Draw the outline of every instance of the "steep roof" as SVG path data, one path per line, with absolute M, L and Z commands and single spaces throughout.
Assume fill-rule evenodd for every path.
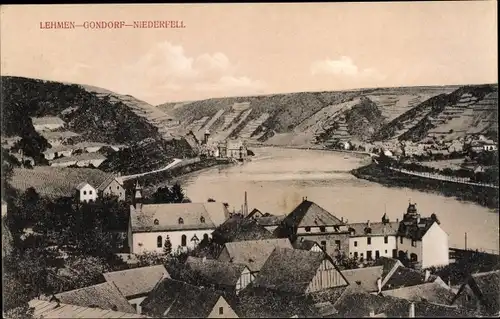
M 58 307 L 57 302 L 52 302 L 35 299 L 29 302 L 29 306 L 34 309 L 33 318 L 87 318 L 91 319 L 98 318 L 151 318 L 146 316 L 133 313 L 128 313 L 116 311 L 72 305 L 60 303 Z
M 116 310 L 118 311 L 130 313 L 135 313 L 135 310 L 128 302 L 118 289 L 113 283 L 107 282 L 57 294 L 54 296 L 63 303 L 85 307 L 91 307 L 96 306 L 99 308 L 106 310 L 112 310 L 116 305 Z
M 107 282 L 113 282 L 122 294 L 126 297 L 149 293 L 162 278 L 170 278 L 170 276 L 163 265 L 156 265 L 154 266 L 142 267 L 113 272 L 109 272 L 102 274 Z
M 39 166 L 32 169 L 18 168 L 14 169 L 11 181 L 11 185 L 16 189 L 20 191 L 24 191 L 28 188 L 33 187 L 41 196 L 56 197 L 68 197 L 73 195 L 76 186 L 85 181 L 96 188 L 109 178 L 114 177 L 113 175 L 97 169 L 81 168 L 64 168 L 44 166 Z
M 394 258 L 385 257 L 381 256 L 383 257 L 380 257 L 376 260 L 375 265 L 384 267 L 383 268 L 383 270 L 382 277 L 385 279 L 387 275 L 397 268 L 398 267 L 403 267 L 403 265 L 399 260 Z
M 221 243 L 243 241 L 253 240 L 270 239 L 274 238 L 274 235 L 262 226 L 252 219 L 248 219 L 237 216 L 233 216 L 227 220 L 222 224 L 214 230 L 213 235 L 214 240 Z
M 500 292 L 500 270 L 493 271 L 473 274 L 471 277 L 473 284 L 479 291 L 481 295 L 480 298 L 483 304 L 488 308 L 491 313 L 496 314 L 500 311 L 500 302 L 499 298 Z
M 390 277 L 385 283 L 382 288 L 383 291 L 393 289 L 404 287 L 414 286 L 422 284 L 429 282 L 435 281 L 438 277 L 432 274 L 426 282 L 425 278 L 425 274 L 417 270 L 405 267 L 398 267 Z
M 323 252 L 317 252 L 294 249 L 280 248 L 276 248 L 269 257 L 261 269 L 253 284 L 254 286 L 293 294 L 305 294 L 308 287 L 318 270 L 323 261 L 327 259 Z M 348 285 L 347 280 L 344 285 Z
M 263 214 L 259 209 L 255 208 L 245 217 L 247 218 L 251 218 L 255 215 L 263 215 Z
M 198 258 L 189 256 L 186 261 L 186 268 L 195 272 L 202 276 L 204 281 L 211 284 L 227 286 L 235 286 L 243 271 L 243 270 L 248 267 L 243 264 L 219 261 L 218 260 Z
M 301 227 L 336 226 L 346 225 L 336 217 L 318 205 L 308 200 L 305 200 L 297 206 L 293 211 L 284 218 L 283 223 L 288 226 Z
M 180 318 L 185 317 L 206 318 L 210 313 L 217 302 L 223 296 L 216 291 L 211 289 L 198 287 L 176 280 L 166 278 L 159 282 L 153 290 L 141 304 L 144 313 L 155 317 L 162 316 L 167 311 L 166 317 L 175 317 Z
M 210 216 L 211 219 L 214 223 L 217 226 L 223 223 L 228 219 L 229 219 L 230 215 L 229 211 L 223 203 L 215 202 L 205 202 L 204 205 L 207 212 Z
M 275 215 L 271 216 L 256 217 L 255 220 L 259 225 L 266 226 L 279 226 L 286 216 L 282 215 L 283 216 L 273 216 Z
M 398 236 L 404 236 L 405 238 L 409 238 L 413 240 L 421 240 L 426 233 L 436 221 L 429 217 L 430 218 L 410 219 L 406 219 L 401 222 L 399 226 L 398 232 Z
M 205 203 L 177 203 L 173 204 L 144 204 L 140 210 L 131 207 L 130 221 L 131 219 L 132 232 L 149 232 L 173 230 L 194 229 L 213 229 L 216 227 L 205 207 Z M 223 204 L 220 202 L 220 208 L 223 209 Z M 155 225 L 155 220 L 159 221 Z M 182 217 L 182 223 L 179 222 Z
M 314 306 L 315 302 L 310 296 L 300 295 L 292 295 L 267 289 L 252 287 L 248 287 L 239 294 L 239 302 L 236 310 L 241 317 L 248 318 L 289 318 L 296 315 L 300 318 L 313 318 L 319 316 L 319 312 Z
M 79 184 L 75 187 L 77 190 L 80 190 L 84 188 L 85 186 L 90 185 L 92 188 L 92 184 L 91 186 L 90 184 L 86 182 L 83 182 Z
M 372 311 L 376 314 L 384 313 L 389 317 L 408 317 L 411 302 L 407 300 L 388 296 L 382 296 L 365 293 L 354 293 L 343 296 L 334 306 L 339 312 L 337 316 L 350 318 L 357 317 L 366 317 Z M 450 306 L 434 304 L 429 302 L 414 302 L 415 310 L 415 317 L 466 317 L 470 315 L 466 310 Z
M 380 222 L 370 222 L 370 225 L 368 226 L 368 223 L 354 223 L 348 224 L 349 231 L 354 231 L 354 234 L 351 234 L 351 237 L 358 237 L 381 236 L 393 236 L 397 235 L 398 230 L 399 226 L 399 222 L 390 222 L 386 223 Z M 367 227 L 372 231 L 369 232 L 367 231 Z
M 230 258 L 232 258 L 232 262 L 236 263 L 245 264 L 252 272 L 260 270 L 275 248 L 286 248 L 293 249 L 293 248 L 289 240 L 285 238 L 276 239 L 256 240 L 251 241 L 229 242 L 225 244 L 225 248 L 226 248 Z
M 366 291 L 371 292 L 378 291 L 377 279 L 382 279 L 383 273 L 383 266 L 375 266 L 373 267 L 369 267 L 354 269 L 345 270 L 341 271 L 344 276 L 348 281 L 350 283 L 355 283 L 363 287 Z
M 454 295 L 450 288 L 444 287 L 441 283 L 435 282 L 430 282 L 413 286 L 399 288 L 391 290 L 384 290 L 383 293 L 384 296 L 390 296 L 405 299 L 411 301 L 426 301 L 438 304 L 448 305 L 452 302 Z

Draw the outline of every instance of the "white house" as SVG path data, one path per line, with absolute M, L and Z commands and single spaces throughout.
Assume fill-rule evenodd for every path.
M 171 243 L 172 251 L 186 250 L 195 248 L 200 241 L 211 236 L 212 232 L 229 217 L 229 213 L 224 204 L 215 202 L 207 203 L 154 204 L 142 204 L 141 199 L 140 188 L 136 192 L 136 204 L 130 206 L 130 214 L 128 242 L 130 253 L 135 254 L 141 254 L 147 252 L 151 252 L 162 253 L 167 237 Z
M 399 225 L 399 222 L 390 222 L 385 215 L 382 218 L 382 222 L 372 222 L 368 221 L 365 223 L 353 223 L 348 225 L 350 234 L 349 239 L 349 256 L 361 260 L 376 260 L 382 257 L 397 257 L 397 246 L 396 237 Z
M 422 268 L 427 268 L 435 266 L 449 265 L 449 243 L 448 234 L 440 227 L 440 223 L 434 213 L 428 218 L 423 218 L 417 213 L 416 204 L 409 204 L 407 211 L 402 220 L 399 226 L 397 237 L 397 241 L 398 257 L 406 256 L 414 264 Z
M 85 182 L 83 182 L 76 186 L 76 187 L 78 199 L 82 202 L 87 202 L 94 201 L 96 200 L 98 196 L 98 192 L 97 191 L 94 187 L 89 184 Z
M 58 117 L 51 116 L 48 116 L 44 117 L 31 117 L 34 128 L 37 132 L 48 131 L 52 131 L 60 128 L 64 126 L 65 122 L 61 119 Z

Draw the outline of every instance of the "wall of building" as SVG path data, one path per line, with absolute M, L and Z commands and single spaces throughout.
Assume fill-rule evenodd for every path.
M 393 250 L 397 249 L 396 236 L 387 236 L 388 243 L 386 244 L 383 236 L 370 236 L 371 240 L 371 244 L 368 244 L 367 236 L 361 237 L 350 237 L 349 242 L 349 257 L 355 257 L 356 252 L 359 259 L 362 256 L 365 260 L 367 257 L 367 251 L 371 251 L 372 256 L 374 259 L 376 255 L 376 251 L 379 251 L 380 256 L 389 257 L 393 257 Z M 355 241 L 357 244 L 355 247 Z
M 320 230 L 322 229 L 319 226 L 315 227 L 308 227 L 310 228 L 304 227 L 300 227 L 296 230 L 298 235 L 305 234 L 315 234 L 330 233 L 334 233 L 340 231 L 341 232 L 347 232 L 348 230 L 347 226 L 342 226 L 338 228 L 338 231 L 336 231 L 334 227 L 332 226 L 325 226 L 324 232 Z
M 51 131 L 55 130 L 64 126 L 64 124 L 36 124 L 38 125 L 34 125 L 34 127 L 35 131 L 39 132 L 46 131 Z
M 412 240 L 408 238 L 403 238 L 405 237 L 397 237 L 397 243 L 398 257 L 399 255 L 399 251 L 407 252 L 407 255 L 409 259 L 412 253 L 413 253 L 417 255 L 417 261 L 421 263 L 423 255 L 422 252 L 422 241 L 417 241 L 415 242 L 416 246 L 412 246 Z M 402 244 L 401 242 L 401 238 L 402 238 L 403 242 Z M 448 254 L 450 252 L 447 252 L 447 256 Z
M 316 241 L 315 242 L 322 246 L 322 242 L 325 242 L 326 253 L 331 256 L 336 256 L 337 252 L 337 240 L 340 244 L 340 252 L 344 252 L 347 255 L 349 255 L 349 233 L 339 233 L 337 234 L 329 233 L 324 234 L 320 233 L 317 234 L 299 234 L 297 239 L 303 238 L 306 240 Z
M 136 309 L 137 313 L 138 314 L 142 314 L 142 308 L 140 305 L 143 300 L 147 297 L 147 295 L 145 296 L 138 297 L 131 299 L 129 299 L 128 302 Z
M 195 234 L 198 239 L 198 243 L 202 240 L 205 234 L 210 238 L 214 229 L 205 229 L 203 230 L 179 230 L 173 231 L 151 232 L 143 232 L 133 233 L 132 238 L 132 242 L 131 253 L 140 254 L 147 252 L 153 252 L 162 253 L 165 240 L 168 234 L 172 247 L 172 251 L 176 251 L 178 249 L 193 249 L 197 245 L 191 240 Z M 162 242 L 161 247 L 157 247 L 157 240 L 158 236 L 162 236 Z M 181 246 L 182 242 L 182 236 L 186 235 L 186 246 Z
M 325 259 L 319 267 L 314 277 L 309 285 L 307 289 L 307 293 L 309 293 L 326 289 L 331 288 L 344 286 L 348 284 L 341 274 L 334 266 L 330 261 Z
M 422 240 L 422 268 L 426 268 L 434 266 L 440 266 L 449 264 L 449 243 L 448 234 L 435 222 L 426 233 Z
M 237 294 L 255 279 L 255 277 L 246 266 L 236 284 L 236 292 Z
M 79 200 L 83 202 L 84 201 L 95 201 L 98 196 L 97 191 L 90 185 L 88 184 L 83 187 L 83 188 L 79 190 Z
M 104 196 L 117 196 L 120 201 L 126 200 L 125 199 L 125 191 L 123 187 L 115 180 L 113 180 L 109 185 L 104 188 L 103 192 Z
M 208 318 L 239 318 L 238 316 L 223 297 L 220 297 L 211 312 L 208 316 Z M 222 315 L 220 312 L 221 308 L 222 310 Z

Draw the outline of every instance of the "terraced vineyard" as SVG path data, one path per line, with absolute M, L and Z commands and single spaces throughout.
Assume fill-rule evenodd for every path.
M 246 139 L 251 138 L 252 136 L 256 131 L 270 116 L 271 115 L 267 113 L 263 113 L 260 117 L 252 121 L 248 122 L 248 124 L 240 131 L 239 136 L 240 137 Z

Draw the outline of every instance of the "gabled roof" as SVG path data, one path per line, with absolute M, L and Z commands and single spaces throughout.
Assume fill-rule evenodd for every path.
M 319 316 L 319 312 L 314 306 L 315 302 L 310 296 L 300 295 L 292 295 L 267 289 L 252 287 L 251 284 L 239 294 L 239 302 L 236 310 L 243 318 L 289 318 L 296 315 L 300 318 L 313 318 Z
M 98 190 L 100 191 L 104 191 L 106 187 L 114 181 L 116 180 L 118 184 L 119 184 L 122 186 L 121 182 L 114 176 L 113 175 L 109 175 L 100 185 L 96 185 Z
M 354 293 L 343 296 L 334 306 L 339 312 L 338 317 L 352 318 L 355 317 L 365 317 L 372 311 L 376 314 L 384 313 L 389 317 L 408 317 L 410 305 L 410 301 L 398 298 L 387 296 L 382 296 L 365 293 Z M 414 302 L 415 308 L 415 317 L 467 317 L 470 315 L 466 310 L 454 307 L 439 305 L 428 302 Z
M 383 266 L 375 266 L 373 267 L 366 267 L 362 268 L 345 270 L 341 271 L 344 276 L 348 281 L 348 282 L 352 284 L 354 283 L 360 285 L 364 289 L 369 292 L 373 292 L 378 291 L 377 280 L 380 278 L 382 281 L 383 271 Z
M 275 215 L 272 216 L 256 217 L 255 220 L 259 225 L 266 226 L 279 226 L 286 216 L 282 215 L 283 216 L 273 216 Z
M 407 287 L 403 287 L 391 290 L 384 290 L 382 294 L 385 296 L 390 296 L 405 299 L 411 301 L 426 301 L 438 304 L 449 305 L 452 301 L 455 294 L 450 289 L 445 287 L 440 283 L 435 281 L 433 282 L 429 282 L 422 284 Z
M 430 275 L 428 281 L 425 280 L 425 274 L 417 270 L 405 267 L 398 267 L 390 277 L 386 281 L 381 290 L 389 290 L 404 287 L 414 286 L 426 283 L 427 282 L 431 282 L 435 281 L 438 277 L 434 275 Z
M 127 297 L 149 293 L 161 279 L 171 277 L 163 265 L 156 265 L 154 266 L 142 267 L 113 272 L 109 272 L 102 274 L 107 282 L 113 282 L 123 295 Z
M 237 282 L 240 278 L 244 269 L 248 267 L 243 264 L 225 262 L 211 259 L 207 259 L 192 257 L 187 257 L 186 264 L 185 263 L 187 269 L 196 273 L 202 277 L 204 281 L 210 284 L 225 286 L 235 286 Z
M 305 200 L 297 206 L 293 211 L 284 218 L 283 223 L 288 226 L 298 227 L 302 227 L 335 226 L 341 226 L 345 225 L 344 223 L 327 211 L 318 205 L 308 200 Z
M 400 222 L 398 232 L 398 236 L 403 236 L 403 237 L 418 241 L 418 240 L 422 240 L 423 237 L 432 226 L 434 223 L 438 222 L 429 217 L 430 218 L 420 218 L 419 220 L 415 219 L 406 219 Z
M 480 293 L 480 299 L 484 306 L 488 309 L 491 314 L 497 314 L 500 310 L 500 302 L 499 298 L 500 292 L 500 270 L 486 272 L 473 274 L 469 281 L 469 286 L 474 290 Z
M 115 285 L 112 283 L 107 282 L 57 294 L 54 296 L 63 303 L 85 307 L 97 307 L 106 310 L 112 310 L 116 305 L 116 310 L 118 311 L 130 313 L 136 313 L 135 309 L 131 306 Z
M 383 267 L 383 271 L 382 275 L 383 279 L 398 268 L 399 267 L 403 267 L 403 265 L 400 260 L 393 258 L 385 257 L 381 256 L 383 257 L 380 257 L 376 260 L 375 265 Z
M 35 299 L 29 302 L 29 307 L 34 308 L 33 318 L 86 318 L 90 319 L 99 318 L 151 318 L 146 316 L 133 313 L 128 313 L 116 311 L 72 305 L 61 303 L 58 306 L 57 302 L 52 302 Z
M 245 217 L 247 218 L 251 218 L 255 215 L 263 215 L 263 213 L 259 210 L 256 208 L 255 208 Z
M 182 318 L 206 318 L 210 313 L 217 302 L 222 296 L 219 292 L 211 289 L 198 287 L 176 280 L 166 278 L 158 283 L 148 296 L 141 304 L 144 313 L 157 317 L 161 316 Z
M 205 207 L 205 203 L 177 203 L 173 204 L 144 204 L 140 210 L 136 210 L 132 205 L 130 216 L 132 232 L 149 232 L 173 230 L 194 229 L 214 229 L 216 226 Z M 219 209 L 226 209 L 221 202 Z M 182 223 L 178 222 L 182 219 Z M 157 219 L 157 224 L 154 223 Z
M 76 187 L 77 190 L 81 190 L 82 189 L 86 186 L 88 185 L 92 187 L 92 185 L 90 185 L 90 184 L 86 182 L 81 182 L 83 183 L 78 184 Z
M 353 231 L 353 234 L 351 234 L 351 237 L 357 237 L 380 236 L 393 236 L 397 235 L 398 230 L 399 226 L 399 222 L 390 222 L 386 223 L 380 222 L 370 222 L 370 225 L 368 226 L 368 223 L 353 223 L 346 225 L 349 227 L 349 231 Z M 370 229 L 370 232 L 367 231 L 368 227 Z
M 323 261 L 328 260 L 323 252 L 317 252 L 294 249 L 280 248 L 276 248 L 269 257 L 261 269 L 253 284 L 254 286 L 287 293 L 298 294 L 306 293 L 307 289 Z M 332 264 L 342 277 L 336 266 Z M 344 279 L 346 285 L 349 283 Z
M 278 239 L 257 240 L 251 241 L 229 242 L 224 245 L 233 263 L 245 264 L 252 272 L 259 271 L 262 267 L 275 248 L 286 248 L 293 249 L 293 248 L 288 238 L 282 238 Z
M 223 203 L 215 202 L 205 202 L 204 205 L 207 212 L 210 216 L 211 219 L 214 223 L 217 226 L 223 223 L 228 219 L 229 219 L 230 215 L 229 211 Z
M 221 244 L 228 242 L 232 242 L 253 240 L 270 239 L 275 238 L 274 235 L 262 226 L 258 225 L 256 221 L 252 219 L 248 219 L 238 216 L 233 216 L 227 220 L 213 231 L 213 239 Z
M 318 245 L 317 242 L 310 240 L 306 240 L 302 237 L 297 239 L 292 243 L 294 249 L 298 249 L 310 251 L 314 246 L 318 246 L 321 250 L 321 246 Z

